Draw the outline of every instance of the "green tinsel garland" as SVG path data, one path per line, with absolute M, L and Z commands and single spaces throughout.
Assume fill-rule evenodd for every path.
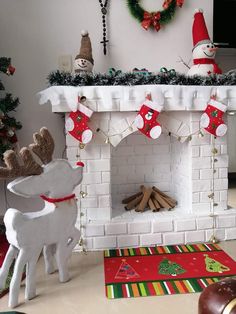
M 209 76 L 210 77 L 194 76 L 190 77 L 183 74 L 177 73 L 164 73 L 144 75 L 130 72 L 116 74 L 104 74 L 100 73 L 88 74 L 84 73 L 73 75 L 70 73 L 55 71 L 50 73 L 47 79 L 50 86 L 57 86 L 61 85 L 68 86 L 100 86 L 123 85 L 157 85 L 161 84 L 170 85 L 192 85 L 213 86 L 232 85 L 236 85 L 236 71 L 232 70 L 225 74 Z
M 176 0 L 172 0 L 169 5 L 166 9 L 160 10 L 156 12 L 152 12 L 149 14 L 154 14 L 158 12 L 160 12 L 160 17 L 159 21 L 158 21 L 160 25 L 167 24 L 173 17 L 175 13 L 177 5 Z M 144 19 L 144 13 L 147 12 L 143 7 L 139 5 L 140 0 L 127 0 L 127 4 L 130 11 L 131 15 L 135 18 L 141 23 Z M 152 27 L 154 26 L 152 25 L 151 25 Z

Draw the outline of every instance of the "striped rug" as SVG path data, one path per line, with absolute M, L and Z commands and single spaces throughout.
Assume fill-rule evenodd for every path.
M 228 255 L 216 244 L 207 244 L 182 245 L 164 246 L 106 250 L 104 254 L 105 286 L 106 295 L 109 299 L 151 296 L 156 296 L 187 293 L 200 292 L 207 286 L 224 278 L 236 275 L 236 262 Z

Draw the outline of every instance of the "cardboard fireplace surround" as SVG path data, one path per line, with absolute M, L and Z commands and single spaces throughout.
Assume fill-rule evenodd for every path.
M 190 141 L 180 141 L 175 137 L 169 135 L 169 131 L 179 136 L 189 134 L 199 130 L 200 116 L 212 94 L 229 106 L 227 111 L 236 110 L 236 86 L 190 86 L 144 85 L 140 86 L 97 86 L 75 87 L 57 86 L 51 87 L 39 93 L 39 103 L 43 104 L 50 100 L 53 112 L 63 112 L 67 114 L 78 96 L 86 96 L 88 107 L 94 111 L 91 119 L 90 126 L 93 130 L 94 136 L 91 142 L 81 149 L 78 142 L 68 134 L 66 135 L 67 157 L 71 163 L 75 164 L 79 156 L 85 164 L 83 184 L 77 188 L 75 192 L 79 199 L 78 204 L 83 215 L 82 220 L 85 245 L 88 250 L 98 250 L 110 248 L 118 248 L 153 245 L 167 245 L 200 242 L 208 241 L 213 234 L 213 225 L 215 222 L 215 235 L 220 240 L 236 239 L 236 209 L 227 207 L 228 183 L 227 135 L 221 138 L 216 138 L 215 143 L 218 151 L 214 184 L 215 192 L 215 200 L 218 205 L 215 209 L 215 217 L 212 217 L 212 207 L 211 200 L 208 196 L 212 190 L 212 137 L 204 132 L 204 137 L 200 137 L 197 131 Z M 125 211 L 124 206 L 121 202 L 123 198 L 138 192 L 142 184 L 149 186 L 155 186 L 177 200 L 178 204 L 172 211 L 162 210 L 154 214 L 151 210 L 140 213 L 133 211 Z M 162 124 L 163 132 L 157 140 L 151 140 L 135 129 L 132 123 L 145 97 L 150 92 L 153 100 L 164 99 L 164 110 L 159 116 L 158 121 Z M 110 136 L 110 143 L 105 143 L 103 132 L 95 132 L 99 128 Z M 87 197 L 81 198 L 80 191 L 87 192 Z M 227 125 L 227 114 L 224 118 Z

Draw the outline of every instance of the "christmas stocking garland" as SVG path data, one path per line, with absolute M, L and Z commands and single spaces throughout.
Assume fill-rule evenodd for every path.
M 155 139 L 157 139 L 161 134 L 162 129 L 160 124 L 157 121 L 159 114 L 162 110 L 163 107 L 159 104 L 150 100 L 150 96 L 147 96 L 146 100 L 145 101 L 142 105 L 136 118 L 135 119 L 134 123 L 139 130 L 145 135 L 150 138 Z
M 90 142 L 92 138 L 93 134 L 91 130 L 88 125 L 88 123 L 93 113 L 93 111 L 80 102 L 78 104 L 78 110 L 75 112 L 71 112 L 68 117 L 66 121 L 66 129 L 69 133 L 71 135 L 81 143 L 86 144 Z
M 212 97 L 208 103 L 206 108 L 205 111 L 201 117 L 200 122 L 200 127 L 203 128 L 208 132 L 215 136 L 216 136 L 220 137 L 225 135 L 227 131 L 227 126 L 224 122 L 223 119 L 223 115 L 226 110 L 227 110 L 227 106 L 224 104 L 218 101 L 213 97 Z

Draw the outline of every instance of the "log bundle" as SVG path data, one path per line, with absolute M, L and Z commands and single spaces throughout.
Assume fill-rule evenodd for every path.
M 138 212 L 142 212 L 146 209 L 150 209 L 154 212 L 158 212 L 160 209 L 164 208 L 170 210 L 176 206 L 177 203 L 178 202 L 154 186 L 152 187 L 146 187 L 142 185 L 141 187 L 140 185 L 140 192 L 137 193 L 133 195 L 122 200 L 122 204 L 125 204 L 125 208 L 126 210 L 130 210 L 134 209 Z

